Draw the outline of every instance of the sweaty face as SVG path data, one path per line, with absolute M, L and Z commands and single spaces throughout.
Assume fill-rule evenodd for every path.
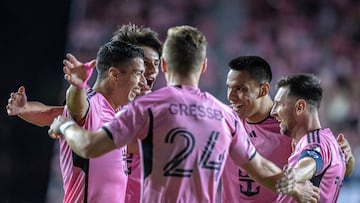
M 237 113 L 240 118 L 245 119 L 250 119 L 255 116 L 258 111 L 260 107 L 259 98 L 260 86 L 250 76 L 248 72 L 244 71 L 230 70 L 228 73 L 226 82 L 227 86 L 227 98 L 230 102 L 231 106 Z
M 280 122 L 280 130 L 281 134 L 289 136 L 291 136 L 296 123 L 294 117 L 295 112 L 294 111 L 294 99 L 288 97 L 288 89 L 284 87 L 280 87 L 275 96 L 274 100 L 274 104 L 271 111 L 271 115 L 275 118 Z
M 145 70 L 144 74 L 146 81 L 146 82 L 141 91 L 142 91 L 142 94 L 145 94 L 151 91 L 153 87 L 155 81 L 157 77 L 159 72 L 160 58 L 160 57 L 157 51 L 154 49 L 150 47 L 146 46 L 140 46 L 144 51 L 145 58 L 144 59 Z
M 142 58 L 134 58 L 131 63 L 129 63 L 130 68 L 129 66 L 126 70 L 126 72 L 121 73 L 120 76 L 121 78 L 119 79 L 120 83 L 119 86 L 121 90 L 121 94 L 127 95 L 128 102 L 132 101 L 135 97 L 141 94 L 141 90 L 145 84 L 145 79 L 144 74 L 143 76 L 145 70 L 144 66 L 144 62 Z

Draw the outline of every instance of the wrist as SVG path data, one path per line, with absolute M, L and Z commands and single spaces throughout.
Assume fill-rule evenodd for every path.
M 76 124 L 75 123 L 75 122 L 71 120 L 67 121 L 61 125 L 60 125 L 59 129 L 62 135 L 66 134 L 65 133 L 65 130 L 71 126 Z
M 76 87 L 79 89 L 84 89 L 82 88 L 87 87 L 87 83 L 91 76 L 93 71 L 93 69 L 90 65 L 90 62 L 88 62 L 84 64 L 84 67 L 87 73 L 87 76 L 85 80 L 78 86 Z

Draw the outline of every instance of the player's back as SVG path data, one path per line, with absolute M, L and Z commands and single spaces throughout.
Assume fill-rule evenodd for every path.
M 235 113 L 230 108 L 207 93 L 201 92 L 199 89 L 184 86 L 180 87 L 165 87 L 150 94 L 135 100 L 122 112 L 117 115 L 118 120 L 115 120 L 106 127 L 113 137 L 114 143 L 120 146 L 128 137 L 122 136 L 132 134 L 141 139 L 141 150 L 143 161 L 143 202 L 216 202 L 216 193 L 226 158 L 229 153 L 230 144 L 234 150 L 230 151 L 238 157 L 238 163 L 247 162 L 255 152 L 254 147 L 250 146 L 250 141 L 246 141 L 247 137 L 245 132 Z M 241 130 L 242 136 L 237 136 Z

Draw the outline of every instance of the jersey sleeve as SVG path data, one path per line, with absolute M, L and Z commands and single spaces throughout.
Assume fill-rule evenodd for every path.
M 325 143 L 308 143 L 303 149 L 299 157 L 299 159 L 303 158 L 305 156 L 310 157 L 314 159 L 316 163 L 316 171 L 315 175 L 317 175 L 321 174 L 324 169 L 331 163 L 331 159 L 328 152 L 327 151 L 328 148 L 325 145 Z
M 145 119 L 147 111 L 143 112 L 137 108 L 134 108 L 134 105 L 128 105 L 119 111 L 116 116 L 103 126 L 103 128 L 108 134 L 118 148 L 122 147 L 132 142 L 136 139 L 141 135 L 142 130 L 146 129 L 146 124 Z
M 256 150 L 254 146 L 251 142 L 242 124 L 242 123 L 237 120 L 234 121 L 235 129 L 233 136 L 232 142 L 231 144 L 229 153 L 231 158 L 233 159 L 236 164 L 240 165 L 249 161 L 255 156 L 256 152 Z

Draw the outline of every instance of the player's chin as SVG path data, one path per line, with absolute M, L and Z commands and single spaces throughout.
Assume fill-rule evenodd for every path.
M 141 96 L 143 95 L 142 91 L 140 89 L 136 89 L 136 90 L 131 91 L 129 95 L 129 97 L 130 101 L 131 101 L 136 98 L 136 97 Z

